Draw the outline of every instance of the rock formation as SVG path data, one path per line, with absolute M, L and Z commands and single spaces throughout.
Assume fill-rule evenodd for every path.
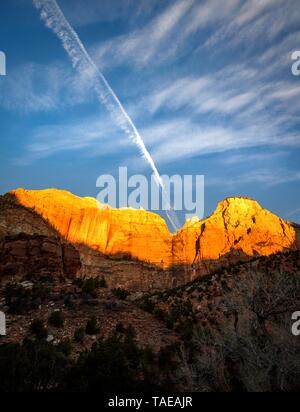
M 2 198 L 0 202 L 0 272 L 2 276 L 31 276 L 43 277 L 48 276 L 54 277 L 69 276 L 76 276 L 77 272 L 81 269 L 81 262 L 79 253 L 74 246 L 67 242 L 39 216 L 31 211 L 13 202 L 8 198 Z
M 80 198 L 68 192 L 52 189 L 37 191 L 27 191 L 22 188 L 9 193 L 16 199 L 18 203 L 33 210 L 42 217 L 67 241 L 77 245 L 85 245 L 94 250 L 103 254 L 135 258 L 144 262 L 166 267 L 172 262 L 172 236 L 169 232 L 166 223 L 159 215 L 142 210 L 129 209 L 113 209 L 101 204 L 92 198 Z
M 76 273 L 82 276 L 105 276 L 111 286 L 126 287 L 132 289 L 164 288 L 178 285 L 210 272 L 220 265 L 224 266 L 258 255 L 267 256 L 274 253 L 297 247 L 296 232 L 294 227 L 260 206 L 256 201 L 245 198 L 229 198 L 219 203 L 215 212 L 208 219 L 200 220 L 196 218 L 189 221 L 175 234 L 170 233 L 165 222 L 159 215 L 142 210 L 126 209 L 114 209 L 99 203 L 94 198 L 80 198 L 68 192 L 54 189 L 35 191 L 18 189 L 9 193 L 3 197 L 0 220 L 0 239 L 6 238 L 5 244 L 2 248 L 2 258 L 8 254 L 7 250 L 16 250 L 21 253 L 22 248 L 37 250 L 35 244 L 41 244 L 40 252 L 54 253 L 61 257 L 71 256 L 68 263 L 64 262 L 62 266 L 72 268 L 72 262 L 76 262 L 73 249 L 66 250 L 66 245 L 74 246 L 80 253 L 82 266 L 79 273 L 77 263 L 75 263 Z M 24 246 L 25 238 L 13 240 L 19 242 L 10 249 L 11 236 L 18 236 L 31 235 L 30 242 L 34 241 L 33 236 L 59 239 L 54 242 L 41 238 L 35 243 Z M 5 201 L 15 205 L 14 209 L 5 207 Z
M 191 222 L 187 222 L 179 232 L 174 237 L 173 245 L 174 263 L 190 264 L 201 261 L 218 259 L 234 250 L 250 256 L 257 255 L 267 256 L 294 247 L 296 242 L 296 237 L 295 230 L 292 225 L 284 221 L 268 211 L 262 208 L 256 201 L 245 198 L 228 198 L 218 204 L 216 211 L 208 218 L 201 221 Z

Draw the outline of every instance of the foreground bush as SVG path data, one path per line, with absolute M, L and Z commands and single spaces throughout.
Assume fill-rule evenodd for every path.
M 48 343 L 44 340 L 26 340 L 21 344 L 10 344 L 0 345 L 0 392 L 51 392 L 55 391 L 78 392 L 96 392 L 101 393 L 139 391 L 159 391 L 157 371 L 154 366 L 154 355 L 149 348 L 143 350 L 139 349 L 133 337 L 134 334 L 130 327 L 115 332 L 108 339 L 101 339 L 88 351 L 83 352 L 76 361 L 71 355 L 72 347 L 70 340 L 64 340 L 56 345 Z

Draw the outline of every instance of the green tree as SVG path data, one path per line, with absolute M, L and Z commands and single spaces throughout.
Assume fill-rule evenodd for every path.
M 50 316 L 48 320 L 48 323 L 52 326 L 58 328 L 60 328 L 64 326 L 64 320 L 65 322 L 64 316 L 62 312 L 63 311 L 57 310 L 59 311 L 54 311 Z

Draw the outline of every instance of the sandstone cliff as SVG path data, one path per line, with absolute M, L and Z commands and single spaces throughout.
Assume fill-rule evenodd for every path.
M 39 216 L 26 208 L 15 203 L 8 198 L 1 197 L 0 200 L 0 274 L 3 276 L 15 277 L 16 276 L 58 277 L 67 276 L 76 276 L 77 272 L 81 269 L 81 264 L 79 252 L 71 244 L 67 242 Z
M 33 210 L 42 217 L 69 242 L 79 245 L 85 245 L 94 250 L 107 255 L 115 255 L 133 257 L 145 262 L 161 266 L 168 266 L 172 260 L 172 236 L 169 232 L 166 223 L 159 215 L 142 210 L 126 209 L 113 209 L 99 203 L 93 198 L 80 198 L 68 192 L 52 189 L 37 191 L 28 191 L 19 189 L 9 193 L 22 205 Z
M 208 218 L 200 221 L 197 217 L 189 221 L 175 234 L 170 233 L 165 222 L 159 215 L 142 210 L 124 209 L 114 209 L 98 203 L 92 198 L 80 198 L 68 192 L 54 189 L 27 191 L 23 189 L 17 189 L 4 196 L 5 200 L 22 206 L 22 213 L 2 209 L 0 220 L 0 236 L 20 234 L 39 235 L 50 237 L 55 233 L 67 244 L 73 245 L 80 253 L 82 266 L 78 275 L 85 276 L 105 276 L 110 286 L 140 290 L 171 287 L 188 282 L 199 276 L 204 275 L 221 266 L 228 266 L 237 261 L 244 260 L 257 255 L 268 255 L 297 247 L 296 232 L 293 226 L 263 208 L 255 201 L 244 198 L 229 198 L 219 203 L 215 212 Z M 25 211 L 31 211 L 30 215 L 22 216 Z M 38 222 L 32 216 L 40 217 Z
M 238 251 L 249 256 L 258 255 L 266 256 L 294 247 L 296 243 L 296 235 L 295 230 L 292 225 L 284 221 L 268 211 L 262 208 L 256 201 L 245 198 L 228 198 L 219 203 L 215 212 L 208 218 L 201 221 L 187 222 L 181 230 L 174 237 L 173 246 L 174 263 L 191 264 L 201 261 L 218 259 L 233 250 Z
M 249 256 L 258 255 L 269 255 L 292 247 L 296 241 L 295 229 L 289 224 L 263 208 L 254 200 L 243 198 L 229 198 L 219 203 L 215 212 L 208 218 L 200 221 L 196 219 L 186 223 L 179 232 L 173 235 L 169 233 L 166 223 L 159 215 L 142 210 L 126 209 L 112 209 L 98 203 L 92 198 L 80 198 L 70 193 L 53 189 L 38 191 L 26 191 L 22 189 L 10 192 L 17 200 L 22 205 L 33 210 L 41 216 L 68 241 L 75 244 L 83 244 L 106 255 L 127 255 L 145 262 L 164 267 L 181 264 L 191 264 L 201 260 L 217 259 L 234 249 L 242 252 Z

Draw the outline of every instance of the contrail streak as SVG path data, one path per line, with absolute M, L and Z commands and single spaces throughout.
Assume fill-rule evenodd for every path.
M 156 181 L 162 191 L 163 198 L 170 210 L 165 211 L 169 220 L 175 230 L 177 230 L 179 225 L 175 214 L 167 200 L 167 194 L 164 185 L 157 168 L 148 150 L 147 149 L 141 136 L 133 122 L 109 84 L 88 53 L 76 32 L 69 23 L 55 0 L 33 0 L 34 5 L 40 10 L 41 17 L 45 24 L 58 36 L 70 58 L 74 68 L 78 70 L 80 74 L 86 76 L 90 81 L 101 103 L 105 105 L 114 120 L 117 124 L 132 140 L 138 147 L 141 154 L 151 167 Z

